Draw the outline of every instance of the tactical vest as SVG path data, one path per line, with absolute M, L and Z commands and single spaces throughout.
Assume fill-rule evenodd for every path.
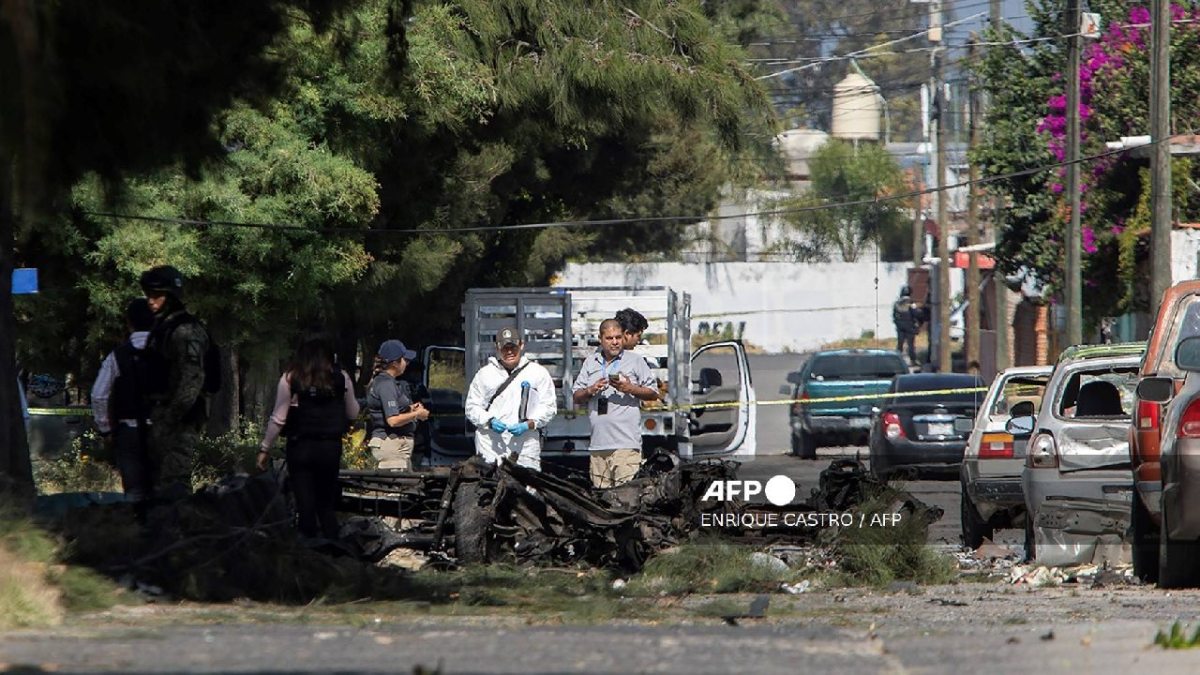
M 117 365 L 118 375 L 113 384 L 109 402 L 109 415 L 111 420 L 149 420 L 151 405 L 149 398 L 150 388 L 150 362 L 147 349 L 138 349 L 130 342 L 125 342 L 114 350 L 114 358 Z
M 915 332 L 916 324 L 913 314 L 913 306 L 911 302 L 908 298 L 902 298 L 895 302 L 893 308 L 893 320 L 896 327 L 899 332 Z
M 376 384 L 382 378 L 387 378 L 395 381 L 398 392 L 402 392 L 406 386 L 404 382 L 396 380 L 393 376 L 385 371 L 375 376 L 368 389 L 367 404 L 368 411 L 369 431 L 374 435 L 376 431 L 381 430 L 385 434 L 391 435 L 408 436 L 413 435 L 416 427 L 415 421 L 398 427 L 388 426 L 382 400 L 377 391 Z M 401 414 L 409 409 L 400 409 Z
M 335 368 L 332 373 L 333 385 L 332 390 L 318 390 L 313 387 L 303 389 L 293 380 L 289 381 L 292 395 L 296 397 L 298 405 L 290 407 L 284 431 L 290 442 L 302 440 L 327 440 L 340 439 L 349 428 L 349 420 L 346 415 L 344 398 L 345 390 L 345 380 L 343 374 Z

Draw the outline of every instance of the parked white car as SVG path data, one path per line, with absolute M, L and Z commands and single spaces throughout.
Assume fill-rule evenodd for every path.
M 1016 438 L 1006 430 L 1007 422 L 1014 416 L 1038 415 L 1053 366 L 1011 367 L 996 376 L 977 415 L 964 455 L 960 473 L 962 542 L 970 548 L 978 548 L 985 538 L 992 539 L 995 529 L 1024 526 L 1025 502 L 1021 480 L 1028 437 Z
M 1076 346 L 1065 350 L 1051 376 L 1039 415 L 1012 418 L 1007 429 L 1015 436 L 1030 436 L 1022 478 L 1026 507 L 1026 556 L 1046 565 L 1055 566 L 1121 559 L 1128 553 L 1123 549 L 1128 529 L 1133 486 L 1130 468 L 1128 442 L 1135 389 L 1145 342 L 1115 345 Z

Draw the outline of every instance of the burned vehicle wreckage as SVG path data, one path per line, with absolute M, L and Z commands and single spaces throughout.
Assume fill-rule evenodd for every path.
M 727 509 L 727 504 L 701 502 L 701 496 L 712 481 L 733 479 L 737 465 L 729 462 L 708 462 L 674 465 L 670 458 L 661 454 L 640 477 L 622 486 L 599 491 L 553 474 L 535 471 L 506 461 L 493 466 L 476 459 L 422 473 L 400 473 L 388 471 L 343 471 L 341 511 L 395 518 L 405 527 L 379 544 L 376 555 L 396 546 L 450 554 L 460 564 L 508 560 L 553 563 L 583 562 L 595 566 L 637 570 L 655 551 L 683 542 L 696 527 L 702 509 Z
M 407 525 L 402 531 L 391 530 L 377 543 L 362 549 L 377 557 L 398 546 L 448 554 L 461 565 L 504 560 L 522 563 L 549 564 L 579 563 L 636 572 L 657 551 L 686 542 L 700 530 L 703 514 L 720 513 L 738 516 L 752 512 L 788 512 L 807 513 L 854 508 L 885 486 L 875 481 L 857 460 L 838 460 L 822 473 L 820 486 L 806 502 L 777 506 L 739 501 L 706 501 L 702 499 L 712 482 L 735 480 L 738 464 L 726 461 L 681 462 L 661 452 L 652 457 L 635 480 L 615 488 L 595 489 L 575 481 L 505 462 L 494 466 L 475 459 L 428 473 L 401 473 L 382 471 L 343 471 L 342 511 L 394 518 Z M 747 543 L 811 541 L 817 533 L 810 529 L 769 529 L 738 526 L 705 528 L 715 534 L 734 537 Z M 896 504 L 904 511 L 934 522 L 942 513 L 903 493 Z M 724 522 L 755 522 L 751 519 L 728 518 Z
M 132 589 L 204 601 L 225 601 L 242 598 L 305 603 L 324 596 L 347 599 L 408 597 L 412 590 L 406 576 L 386 562 L 403 549 L 420 552 L 423 565 L 440 568 L 486 563 L 603 568 L 634 574 L 658 552 L 695 540 L 699 535 L 752 546 L 813 543 L 830 529 L 733 527 L 702 527 L 705 514 L 824 513 L 860 508 L 884 489 L 857 460 L 837 460 L 821 474 L 820 486 L 809 499 L 781 506 L 702 498 L 715 481 L 736 481 L 738 463 L 716 460 L 682 463 L 669 454 L 652 455 L 637 478 L 622 486 L 604 489 L 511 464 L 488 465 L 476 459 L 423 472 L 342 471 L 340 541 L 302 541 L 296 533 L 285 472 L 233 476 L 177 502 L 155 506 L 138 523 L 132 503 L 84 503 L 82 492 L 38 498 L 42 517 L 56 525 L 69 547 L 68 562 L 86 565 L 123 582 Z M 905 493 L 891 493 L 887 510 L 915 516 L 927 525 L 941 517 L 941 510 L 918 502 Z

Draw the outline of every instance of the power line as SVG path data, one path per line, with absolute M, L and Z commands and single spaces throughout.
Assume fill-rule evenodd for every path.
M 121 219 L 196 227 L 216 226 L 291 231 L 307 234 L 341 234 L 364 235 L 386 234 L 449 235 L 469 233 L 531 230 L 559 228 L 661 223 L 685 223 L 765 216 L 774 216 L 885 203 L 905 200 L 941 191 L 991 183 L 1030 175 L 1068 166 L 1073 162 L 1063 161 L 992 176 L 947 185 L 942 188 L 930 188 L 900 194 L 826 204 L 726 215 L 701 215 L 655 216 L 569 221 L 557 221 L 506 225 L 472 226 L 440 230 L 420 228 L 390 229 L 369 229 L 342 227 L 312 228 L 290 223 L 257 223 L 139 215 L 82 210 L 76 213 L 101 218 Z M 1089 162 L 1127 152 L 1122 148 L 1079 158 L 1078 163 Z

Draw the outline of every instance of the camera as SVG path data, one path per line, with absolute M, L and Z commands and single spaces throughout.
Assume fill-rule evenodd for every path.
M 606 415 L 608 411 L 608 407 L 609 401 L 607 397 L 601 397 L 597 399 L 596 411 L 598 415 Z

